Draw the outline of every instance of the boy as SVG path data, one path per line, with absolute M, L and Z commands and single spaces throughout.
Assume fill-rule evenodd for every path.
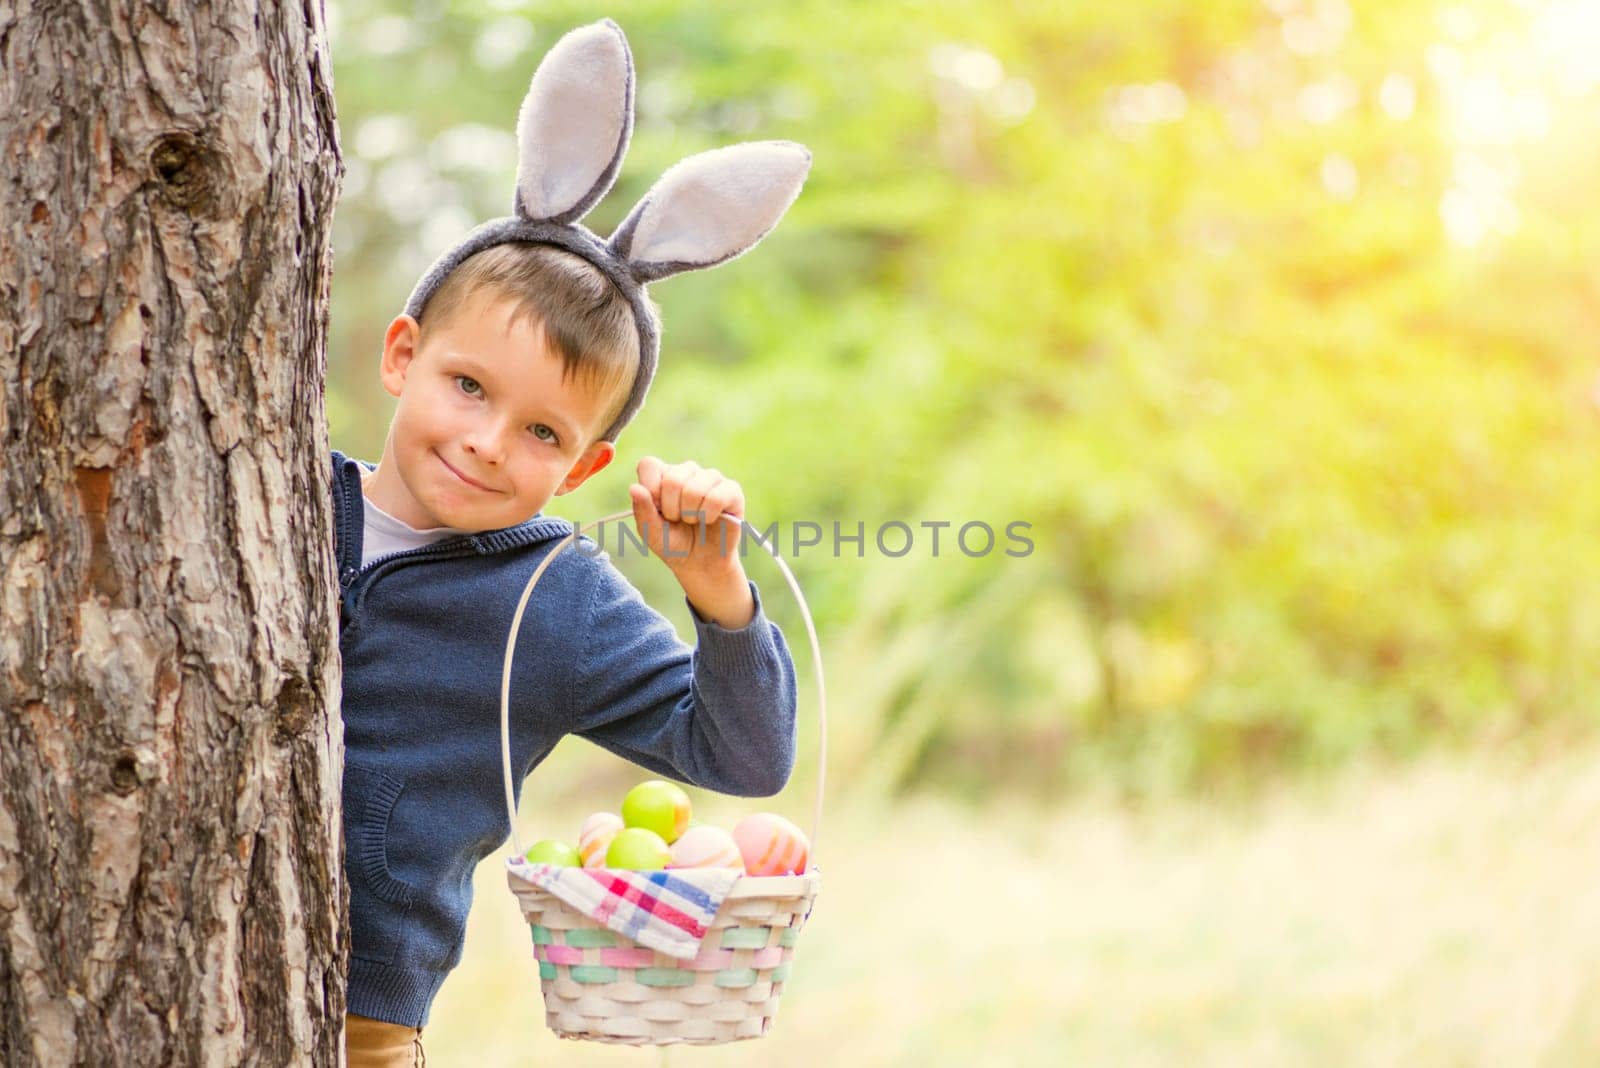
M 631 125 L 632 63 L 620 30 L 607 20 L 563 37 L 537 71 L 519 120 L 521 154 L 514 216 L 484 225 L 439 259 L 386 332 L 380 378 L 398 402 L 380 462 L 372 467 L 333 453 L 336 552 L 340 571 L 345 743 L 344 810 L 351 930 L 347 1046 L 350 1067 L 419 1063 L 421 1029 L 440 984 L 459 960 L 475 866 L 508 836 L 500 782 L 499 690 L 507 628 L 529 574 L 572 526 L 540 513 L 551 497 L 571 492 L 612 461 L 620 428 L 638 411 L 655 369 L 659 325 L 644 282 L 739 255 L 771 228 L 797 193 L 810 159 L 800 147 L 773 142 L 703 153 L 668 172 L 606 243 L 576 223 L 614 180 Z M 795 674 L 783 636 L 767 619 L 721 515 L 743 515 L 743 491 L 716 471 L 644 458 L 630 493 L 639 534 L 678 579 L 693 613 L 698 645 L 691 651 L 594 548 L 560 555 L 543 577 L 525 616 L 511 686 L 511 757 L 518 784 L 566 734 L 578 734 L 652 771 L 737 796 L 767 796 L 783 788 L 794 761 Z

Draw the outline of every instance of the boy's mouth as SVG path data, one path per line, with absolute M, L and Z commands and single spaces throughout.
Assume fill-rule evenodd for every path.
M 490 487 L 469 477 L 453 466 L 440 454 L 435 450 L 435 454 L 443 465 L 459 480 L 468 485 L 486 492 L 498 492 Z

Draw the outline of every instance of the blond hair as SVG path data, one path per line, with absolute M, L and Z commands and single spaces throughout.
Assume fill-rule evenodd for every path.
M 481 292 L 514 302 L 514 316 L 543 327 L 545 342 L 563 361 L 563 380 L 574 378 L 607 399 L 604 418 L 598 423 L 595 439 L 614 422 L 629 397 L 640 362 L 639 327 L 629 300 L 593 265 L 581 257 L 551 245 L 515 242 L 491 246 L 467 258 L 447 276 L 424 304 L 418 316 L 422 339 L 451 319 Z

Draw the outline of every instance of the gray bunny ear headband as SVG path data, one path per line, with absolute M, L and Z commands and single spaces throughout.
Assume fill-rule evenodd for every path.
M 775 226 L 798 194 L 810 167 L 810 153 L 801 145 L 783 141 L 751 142 L 700 153 L 676 163 L 651 187 L 609 239 L 602 239 L 579 223 L 609 190 L 619 171 L 633 129 L 634 75 L 631 53 L 619 25 L 608 19 L 569 32 L 549 51 L 536 70 L 518 117 L 519 164 L 512 216 L 486 222 L 437 259 L 412 291 L 404 312 L 420 320 L 423 307 L 450 272 L 475 253 L 500 243 L 525 242 L 553 245 L 578 255 L 598 267 L 631 303 L 639 333 L 641 362 L 625 407 L 601 438 L 612 441 L 641 408 L 659 359 L 659 332 L 644 293 L 647 282 L 686 271 L 714 266 L 747 251 Z

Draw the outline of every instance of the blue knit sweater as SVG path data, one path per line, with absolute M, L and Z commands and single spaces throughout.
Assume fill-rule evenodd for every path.
M 364 515 L 358 462 L 333 452 L 333 500 L 341 596 L 340 639 L 346 760 L 343 793 L 351 934 L 348 1011 L 407 1026 L 422 1026 L 443 980 L 460 958 L 475 866 L 509 837 L 500 758 L 499 691 L 506 636 L 516 603 L 533 569 L 573 527 L 565 521 L 541 515 L 514 527 L 455 537 L 360 565 Z M 726 794 L 756 798 L 781 791 L 793 767 L 795 736 L 795 673 L 783 636 L 757 603 L 753 621 L 730 631 L 693 613 L 698 645 L 691 651 L 590 542 L 564 551 L 540 579 L 520 629 L 511 690 L 511 754 L 517 786 L 566 734 L 578 734 L 653 772 Z

